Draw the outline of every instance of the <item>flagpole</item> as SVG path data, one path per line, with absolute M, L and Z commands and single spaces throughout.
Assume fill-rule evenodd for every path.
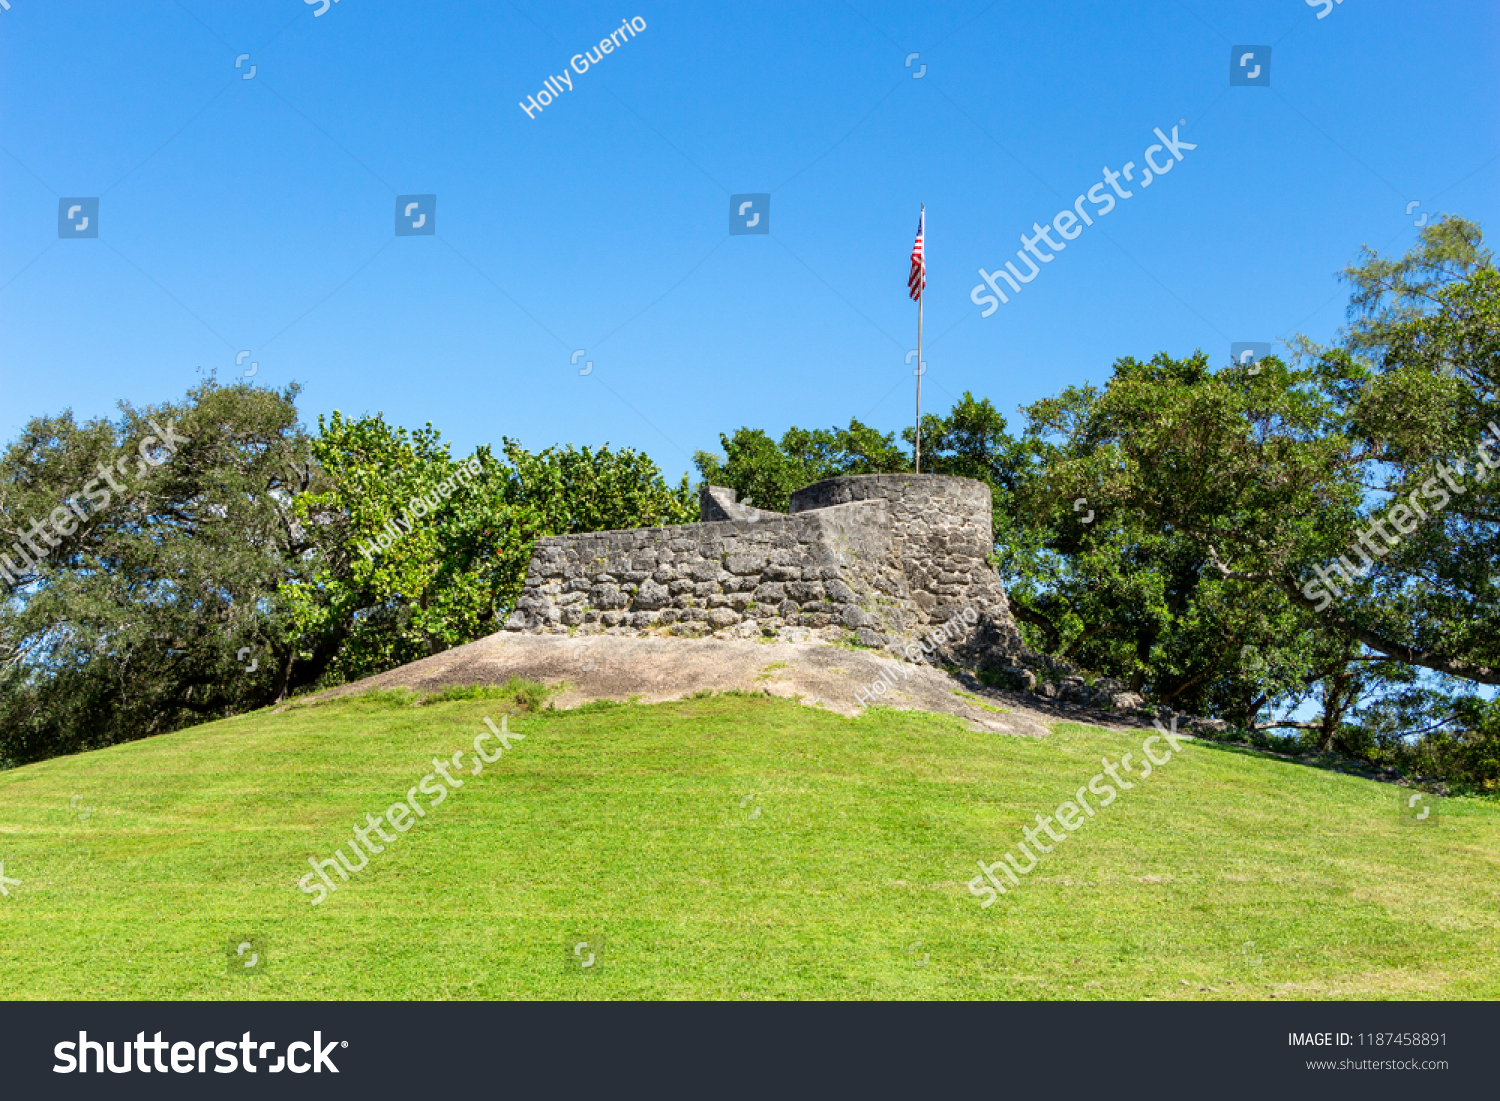
M 915 472 L 920 475 L 921 445 L 921 386 L 923 369 L 922 348 L 922 328 L 925 293 L 926 246 L 925 235 L 925 202 L 921 208 L 921 225 L 923 233 L 923 253 L 920 291 L 918 299 L 919 310 L 917 370 L 916 409 L 916 421 Z

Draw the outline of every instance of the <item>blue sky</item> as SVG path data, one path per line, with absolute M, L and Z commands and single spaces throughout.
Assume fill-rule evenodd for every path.
M 1456 211 L 1492 227 L 1500 189 L 1500 9 L 1490 0 L 1348 0 L 1328 9 L 1299 0 L 1171 0 L 1134 4 L 834 2 L 707 4 L 386 3 L 340 0 L 320 15 L 302 0 L 141 2 L 11 0 L 0 16 L 0 426 L 9 440 L 31 416 L 71 407 L 79 417 L 111 414 L 115 402 L 177 399 L 212 366 L 227 380 L 256 363 L 259 383 L 302 382 L 305 421 L 334 409 L 438 427 L 460 452 L 510 436 L 535 449 L 561 442 L 639 447 L 675 478 L 724 431 L 846 424 L 852 415 L 889 431 L 911 423 L 916 315 L 905 281 L 919 203 L 928 204 L 925 409 L 943 412 L 965 389 L 990 398 L 1006 413 L 1070 384 L 1104 380 L 1117 356 L 1204 351 L 1227 363 L 1230 342 L 1331 337 L 1348 298 L 1334 277 L 1362 245 L 1404 251 L 1423 212 Z M 1198 147 L 1083 233 L 987 319 L 970 300 L 978 269 L 1001 266 L 1030 231 L 1173 128 Z M 632 16 L 646 24 L 533 118 L 517 105 Z M 99 197 L 98 239 L 59 240 L 58 205 L 61 198 Z M 1229 87 L 1232 45 L 1270 46 L 1270 87 Z M 731 194 L 770 193 L 769 234 L 727 234 Z M 394 236 L 396 197 L 436 194 L 435 235 Z

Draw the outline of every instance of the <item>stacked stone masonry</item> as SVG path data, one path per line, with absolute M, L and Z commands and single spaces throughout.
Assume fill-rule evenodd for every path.
M 512 631 L 573 634 L 715 634 L 738 638 L 809 633 L 888 648 L 914 657 L 997 667 L 1017 664 L 1024 653 L 1000 580 L 988 559 L 993 549 L 990 488 L 970 479 L 924 475 L 869 475 L 828 479 L 793 493 L 788 515 L 738 503 L 734 490 L 707 486 L 700 493 L 700 523 L 542 538 L 535 545 L 522 595 L 506 626 Z M 931 631 L 952 620 L 943 647 L 922 646 Z M 953 631 L 965 609 L 974 609 L 973 626 Z

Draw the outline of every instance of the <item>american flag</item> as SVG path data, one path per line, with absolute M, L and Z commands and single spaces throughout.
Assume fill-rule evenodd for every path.
M 925 285 L 924 235 L 925 217 L 925 207 L 919 216 L 919 223 L 911 257 L 911 266 L 908 283 L 910 299 L 917 301 L 921 299 Z

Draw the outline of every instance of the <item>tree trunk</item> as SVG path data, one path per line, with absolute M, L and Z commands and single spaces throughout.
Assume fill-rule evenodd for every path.
M 294 642 L 285 645 L 285 655 L 281 662 L 273 694 L 274 698 L 273 702 L 279 704 L 286 699 L 289 689 L 290 676 L 296 653 L 296 646 Z

